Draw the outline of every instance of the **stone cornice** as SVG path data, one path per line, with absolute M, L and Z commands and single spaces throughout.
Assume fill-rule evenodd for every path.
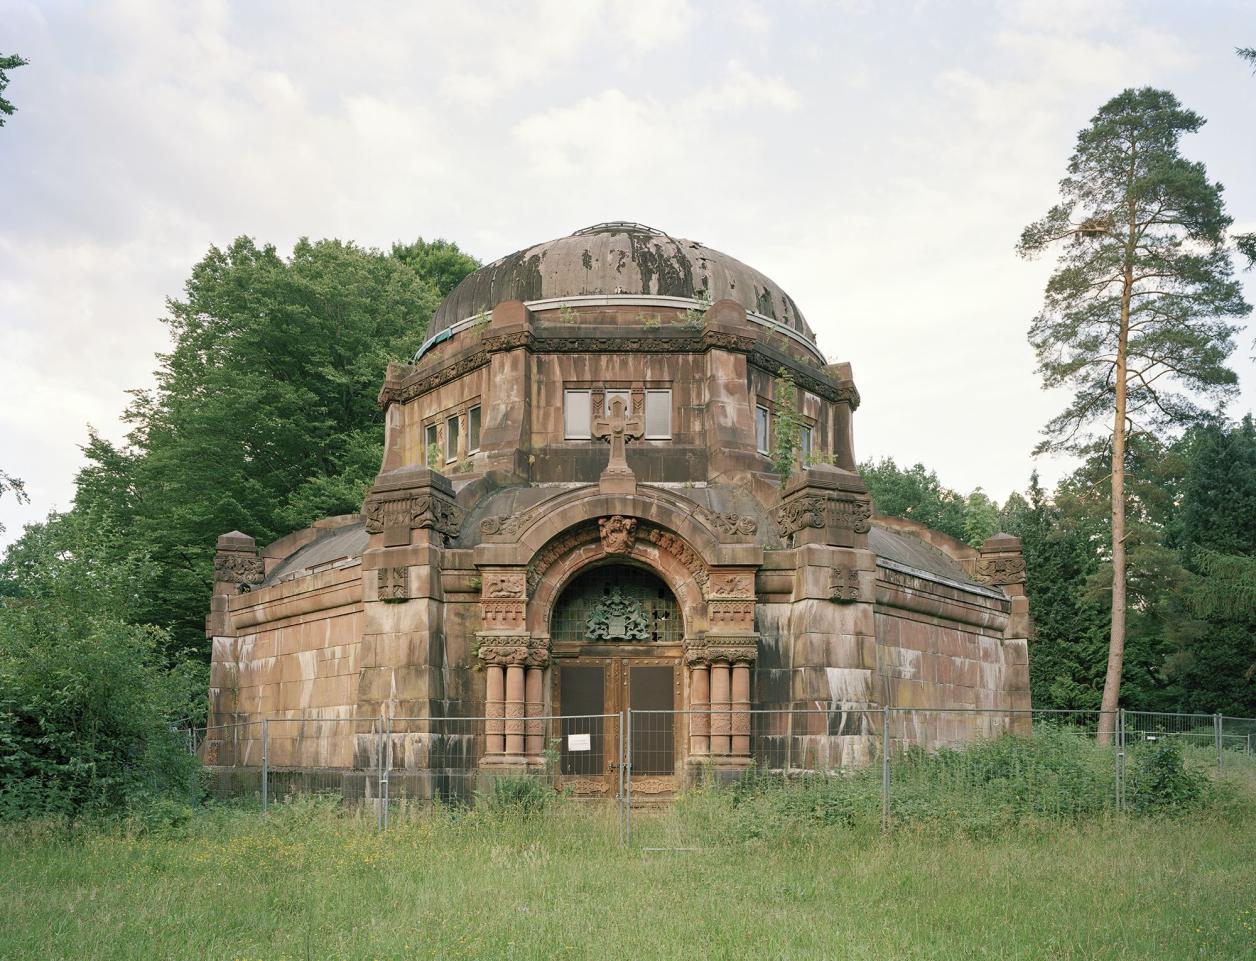
M 398 380 L 385 381 L 379 396 L 380 407 L 385 407 L 394 402 L 407 402 L 486 366 L 493 353 L 521 349 L 533 352 L 564 353 L 702 353 L 715 349 L 745 354 L 752 365 L 775 376 L 782 366 L 789 369 L 799 387 L 832 402 L 846 402 L 855 410 L 861 399 L 852 381 L 836 383 L 815 368 L 750 336 L 717 329 L 640 332 L 628 329 L 605 333 L 583 333 L 577 330 L 557 334 L 552 331 L 523 329 L 482 336 L 478 348 L 454 357 L 439 367 L 428 369 L 412 368 Z

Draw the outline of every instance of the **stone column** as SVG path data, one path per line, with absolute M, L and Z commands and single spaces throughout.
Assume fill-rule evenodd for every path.
M 731 717 L 731 754 L 740 757 L 748 757 L 750 753 L 750 667 L 748 662 L 739 660 L 733 664 L 731 680 L 731 705 L 733 713 Z
M 499 755 L 504 753 L 505 679 L 503 665 L 491 664 L 486 667 L 487 672 L 485 709 L 486 719 L 486 746 L 485 750 L 487 755 Z
M 525 743 L 525 750 L 529 758 L 540 758 L 544 749 L 544 722 L 540 719 L 544 712 L 543 696 L 544 686 L 544 667 L 528 665 L 525 669 L 525 698 L 526 702 Z
M 505 754 L 510 755 L 522 755 L 524 751 L 525 687 L 524 668 L 521 663 L 510 663 L 506 669 L 505 694 Z
M 731 691 L 730 666 L 727 661 L 721 660 L 711 663 L 711 724 L 710 751 L 712 755 L 721 756 L 729 754 L 730 746 L 730 727 Z
M 710 754 L 710 666 L 701 662 L 692 665 L 690 675 L 690 751 L 691 755 L 704 756 Z
M 512 635 L 488 632 L 478 632 L 478 657 L 486 670 L 486 745 L 482 766 L 493 768 L 539 765 L 544 745 L 543 715 L 544 711 L 544 669 L 548 663 L 549 653 L 544 641 L 525 635 Z

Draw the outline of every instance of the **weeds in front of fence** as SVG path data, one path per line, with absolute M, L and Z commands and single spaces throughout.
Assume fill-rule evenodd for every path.
M 1112 751 L 1066 730 L 1046 726 L 1027 737 L 1008 735 L 933 752 L 911 747 L 892 760 L 892 828 L 899 829 L 956 832 L 979 838 L 1011 829 L 1109 818 L 1116 815 Z M 662 835 L 674 844 L 774 840 L 806 836 L 818 828 L 835 827 L 874 831 L 882 825 L 883 803 L 881 772 L 874 767 L 824 773 L 798 772 L 787 777 L 778 771 L 754 770 L 732 784 L 720 784 L 711 776 L 680 796 L 671 808 L 652 819 L 637 817 L 644 843 L 659 843 Z M 1126 759 L 1126 801 L 1128 813 L 1137 816 L 1198 812 L 1229 798 L 1227 791 L 1186 760 L 1178 743 L 1165 741 L 1133 749 Z

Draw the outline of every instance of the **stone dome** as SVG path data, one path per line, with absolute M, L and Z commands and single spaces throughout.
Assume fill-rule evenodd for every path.
M 695 241 L 670 236 L 659 230 L 634 223 L 612 222 L 585 228 L 570 235 L 515 252 L 471 273 L 444 299 L 434 316 L 428 332 L 429 338 L 508 299 L 529 302 L 585 297 L 611 298 L 628 303 L 651 297 L 718 300 L 731 299 L 744 306 L 748 313 L 764 316 L 797 332 L 814 345 L 815 337 L 792 298 L 767 276 L 731 257 Z

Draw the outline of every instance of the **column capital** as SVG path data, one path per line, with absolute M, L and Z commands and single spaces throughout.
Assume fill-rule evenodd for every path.
M 535 638 L 527 634 L 506 634 L 483 632 L 477 632 L 477 657 L 482 665 L 545 667 L 549 662 L 550 651 L 547 638 Z

